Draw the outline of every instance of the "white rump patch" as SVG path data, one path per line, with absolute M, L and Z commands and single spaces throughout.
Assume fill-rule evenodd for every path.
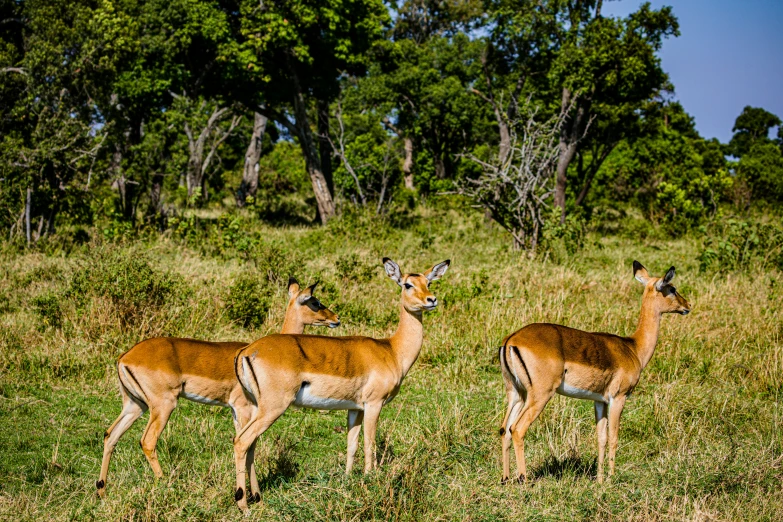
M 363 406 L 349 400 L 338 399 L 319 397 L 310 393 L 310 386 L 304 385 L 299 390 L 296 395 L 294 402 L 295 406 L 325 410 L 364 410 Z
M 561 395 L 573 398 L 595 401 L 603 403 L 608 403 L 608 399 L 597 393 L 591 391 L 578 388 L 569 385 L 564 382 L 563 381 L 556 390 L 557 393 Z
M 195 402 L 209 405 L 218 406 L 228 407 L 229 405 L 219 401 L 201 396 L 197 394 L 185 391 L 182 391 L 179 396 Z

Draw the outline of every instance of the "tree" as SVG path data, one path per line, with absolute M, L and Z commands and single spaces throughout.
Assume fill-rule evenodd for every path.
M 380 0 L 321 1 L 301 0 L 283 3 L 265 2 L 259 5 L 257 0 L 240 0 L 222 3 L 223 10 L 231 20 L 233 40 L 222 47 L 222 59 L 225 63 L 223 77 L 231 79 L 226 83 L 229 95 L 249 108 L 274 121 L 296 139 L 301 147 L 316 199 L 320 219 L 324 223 L 336 213 L 327 177 L 322 166 L 321 149 L 312 129 L 310 111 L 321 103 L 333 100 L 339 91 L 338 81 L 341 72 L 360 72 L 363 67 L 363 55 L 382 34 L 382 29 L 389 19 L 386 9 Z
M 761 108 L 755 108 L 750 106 L 746 106 L 736 120 L 732 132 L 734 133 L 727 147 L 728 153 L 739 158 L 748 152 L 755 144 L 769 142 L 769 132 L 773 127 L 782 125 L 779 117 Z
M 559 115 L 543 122 L 538 119 L 538 109 L 531 105 L 529 98 L 518 111 L 522 119 L 509 121 L 510 137 L 506 157 L 498 153 L 489 161 L 485 161 L 471 154 L 467 156 L 482 168 L 481 174 L 474 178 L 468 177 L 460 184 L 459 193 L 468 197 L 485 209 L 494 220 L 512 235 L 515 248 L 524 248 L 535 254 L 541 228 L 544 223 L 544 211 L 553 193 L 552 177 L 559 153 L 558 137 L 568 111 L 564 111 Z

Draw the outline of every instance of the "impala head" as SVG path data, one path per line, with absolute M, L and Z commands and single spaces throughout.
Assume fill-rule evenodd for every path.
M 399 285 L 402 289 L 402 303 L 406 310 L 410 312 L 419 312 L 423 310 L 429 311 L 437 307 L 438 302 L 433 293 L 428 289 L 431 282 L 437 280 L 444 275 L 450 264 L 450 259 L 437 264 L 422 274 L 414 273 L 410 273 L 402 274 L 400 268 L 395 262 L 388 258 L 383 258 L 383 262 L 387 275 Z
M 323 305 L 313 294 L 314 290 L 318 283 L 302 289 L 296 279 L 291 277 L 288 284 L 289 303 L 286 312 L 286 317 L 291 313 L 295 313 L 303 324 L 307 325 L 322 326 L 327 326 L 331 328 L 336 328 L 341 324 L 338 315 Z
M 685 298 L 680 295 L 672 284 L 675 274 L 675 269 L 673 265 L 662 278 L 658 278 L 650 276 L 646 268 L 637 261 L 633 261 L 634 278 L 646 286 L 643 299 L 652 299 L 659 313 L 678 313 L 682 315 L 687 315 L 690 311 L 691 306 Z

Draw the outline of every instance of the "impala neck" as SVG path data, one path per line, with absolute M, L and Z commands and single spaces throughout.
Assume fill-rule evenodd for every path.
M 423 338 L 422 312 L 409 312 L 401 303 L 400 321 L 397 329 L 390 339 L 393 350 L 404 377 L 416 360 L 421 350 Z
M 658 337 L 661 319 L 661 313 L 656 309 L 651 300 L 644 299 L 642 305 L 638 325 L 636 330 L 632 337 L 635 343 L 637 356 L 641 364 L 642 369 L 648 364 L 653 355 Z
M 281 333 L 284 334 L 302 334 L 304 331 L 305 325 L 298 316 L 294 313 L 289 313 L 289 311 L 293 305 L 289 305 L 284 320 Z

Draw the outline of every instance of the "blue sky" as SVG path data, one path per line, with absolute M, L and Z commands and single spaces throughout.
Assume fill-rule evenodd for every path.
M 746 105 L 761 107 L 783 118 L 783 0 L 651 0 L 652 7 L 671 6 L 679 20 L 681 37 L 666 40 L 660 54 L 664 70 L 668 73 L 675 87 L 675 96 L 695 119 L 697 130 L 706 138 L 718 137 L 724 143 L 731 138 L 734 121 Z M 642 0 L 605 1 L 603 11 L 605 15 L 624 16 L 638 8 Z

